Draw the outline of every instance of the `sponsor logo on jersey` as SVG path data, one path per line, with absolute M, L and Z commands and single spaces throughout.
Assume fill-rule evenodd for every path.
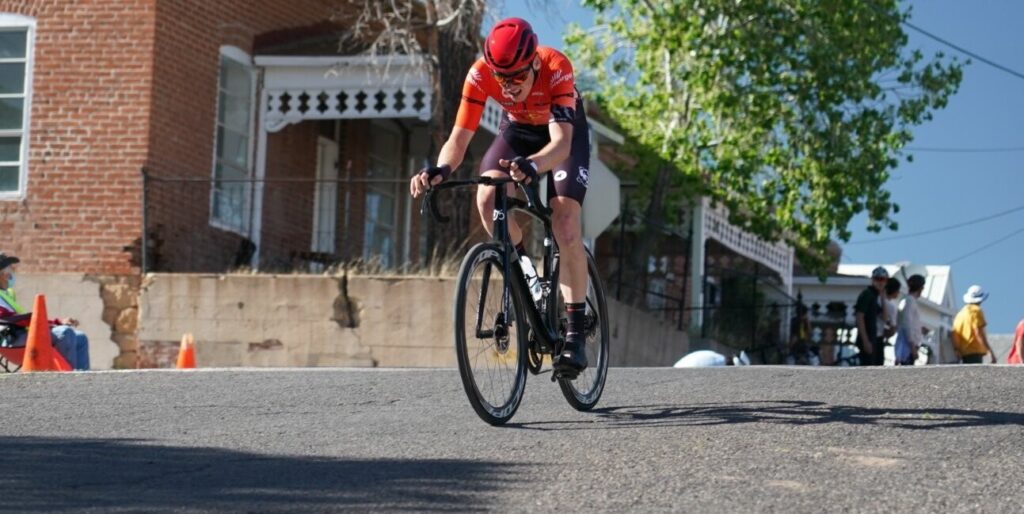
M 559 170 L 555 172 L 554 179 L 556 181 L 562 181 L 566 179 L 568 175 L 567 171 L 565 170 Z
M 552 75 L 550 82 L 550 86 L 552 89 L 559 84 L 564 82 L 573 80 L 573 73 L 566 73 L 562 70 L 556 70 Z
M 589 170 L 581 165 L 578 169 L 578 174 L 576 179 L 578 183 L 580 183 L 583 187 L 588 188 L 589 186 Z
M 483 91 L 482 81 L 483 83 L 483 77 L 479 70 L 475 68 L 471 68 L 467 76 L 467 80 L 472 86 L 481 91 Z

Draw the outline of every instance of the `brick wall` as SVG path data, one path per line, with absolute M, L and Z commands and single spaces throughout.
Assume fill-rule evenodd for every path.
M 264 187 L 263 200 L 263 217 L 260 266 L 262 270 L 288 269 L 298 264 L 295 251 L 307 251 L 311 248 L 315 191 L 316 184 L 312 182 L 275 182 L 274 179 L 290 178 L 315 180 L 318 151 L 318 122 L 307 121 L 299 124 L 288 126 L 279 133 L 268 135 L 267 182 Z
M 157 0 L 156 31 L 150 168 L 156 176 L 211 178 L 213 167 L 219 58 L 221 45 L 233 45 L 253 56 L 253 42 L 258 34 L 313 25 L 331 18 L 331 2 L 316 0 L 298 0 L 287 2 L 272 0 L 224 0 L 213 2 L 194 0 Z M 150 227 L 155 230 L 154 260 L 160 270 L 215 271 L 231 267 L 242 241 L 240 235 L 210 226 L 210 192 L 208 182 L 157 186 L 164 193 L 154 193 Z M 299 244 L 303 249 L 309 249 L 309 235 L 287 230 L 311 225 L 309 214 L 298 210 L 312 210 L 312 187 L 295 203 L 299 187 L 286 188 L 268 184 L 264 207 L 264 236 L 270 264 L 277 264 L 288 257 L 277 250 L 283 245 Z M 269 136 L 267 177 L 315 177 L 317 129 L 311 124 L 301 124 Z M 300 244 L 294 241 L 304 237 L 306 242 Z
M 149 131 L 153 36 L 155 23 L 154 0 L 52 0 L 20 1 L 0 0 L 0 12 L 34 17 L 36 24 L 27 188 L 24 200 L 0 202 L 0 232 L 9 238 L 2 249 L 20 256 L 22 271 L 108 273 L 127 273 L 138 268 L 137 248 L 141 230 L 139 209 L 141 193 L 140 169 L 145 161 Z
M 252 54 L 254 38 L 259 34 L 317 24 L 331 18 L 331 2 L 324 0 L 273 1 L 125 0 L 0 0 L 0 12 L 32 16 L 37 22 L 27 190 L 25 200 L 0 202 L 0 233 L 12 235 L 2 249 L 21 256 L 24 270 L 125 274 L 139 271 L 139 248 L 142 225 L 142 167 L 146 165 L 154 176 L 210 178 L 212 171 L 219 55 L 221 45 L 234 45 Z M 155 246 L 150 256 L 157 268 L 222 269 L 234 259 L 241 237 L 209 226 L 210 192 L 208 183 L 150 184 L 150 230 Z M 299 169 L 291 158 L 282 159 L 290 169 Z M 310 167 L 315 165 L 315 137 Z M 309 151 L 309 143 L 295 151 Z

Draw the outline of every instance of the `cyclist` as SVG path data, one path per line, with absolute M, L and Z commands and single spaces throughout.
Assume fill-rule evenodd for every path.
M 553 359 L 555 368 L 573 375 L 586 368 L 585 339 L 585 304 L 588 281 L 587 259 L 581 237 L 581 208 L 588 186 L 590 149 L 588 125 L 580 93 L 575 86 L 573 68 L 568 59 L 555 49 L 538 45 L 538 39 L 529 23 L 519 18 L 510 18 L 497 22 L 484 42 L 483 55 L 470 69 L 463 87 L 463 95 L 453 130 L 440 152 L 436 165 L 422 170 L 411 179 L 410 192 L 415 198 L 447 178 L 463 161 L 467 148 L 479 124 L 487 98 L 494 98 L 506 110 L 497 136 L 480 163 L 480 174 L 495 177 L 510 175 L 515 181 L 529 183 L 547 173 L 549 206 L 552 210 L 552 227 L 560 252 L 560 283 L 567 310 L 568 325 L 564 350 Z M 482 187 L 477 190 L 477 207 L 485 228 L 491 232 L 495 193 L 491 187 Z M 509 231 L 518 251 L 524 255 L 522 230 L 510 219 Z

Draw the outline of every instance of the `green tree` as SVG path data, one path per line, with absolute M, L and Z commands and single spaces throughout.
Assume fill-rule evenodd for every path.
M 893 216 L 899 209 L 884 186 L 912 136 L 911 128 L 930 119 L 958 88 L 962 75 L 962 64 L 939 53 L 927 61 L 920 51 L 909 51 L 901 22 L 909 17 L 894 0 L 619 0 L 582 0 L 598 13 L 596 28 L 585 31 L 575 26 L 567 37 L 567 50 L 581 70 L 598 84 L 597 100 L 627 133 L 683 173 L 690 195 L 705 195 L 727 207 L 733 223 L 769 240 L 785 239 L 794 246 L 803 265 L 822 272 L 830 239 L 849 240 L 849 220 L 866 210 L 869 230 L 898 229 Z

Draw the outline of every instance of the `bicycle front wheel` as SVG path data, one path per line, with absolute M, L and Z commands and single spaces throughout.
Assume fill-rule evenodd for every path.
M 588 286 L 586 298 L 586 353 L 589 366 L 574 380 L 560 379 L 559 384 L 563 395 L 571 406 L 580 411 L 588 411 L 595 406 L 602 395 L 607 375 L 609 356 L 609 333 L 607 307 L 604 291 L 595 259 L 589 249 L 586 251 L 588 272 Z M 564 303 L 557 307 L 564 319 Z M 563 320 L 560 324 L 564 328 L 567 323 Z
M 502 247 L 492 243 L 482 243 L 473 247 L 465 257 L 460 269 L 454 305 L 454 326 L 456 350 L 461 379 L 470 404 L 478 415 L 489 424 L 500 425 L 511 419 L 520 404 L 525 388 L 527 364 L 527 331 L 519 313 L 518 304 L 504 269 L 505 256 Z

